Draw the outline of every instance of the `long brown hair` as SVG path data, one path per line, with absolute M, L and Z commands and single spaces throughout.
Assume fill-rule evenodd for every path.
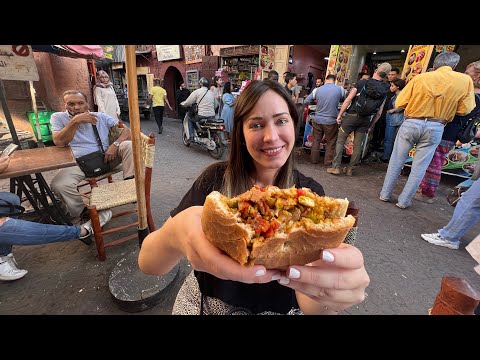
M 293 120 L 295 129 L 298 122 L 298 114 L 294 103 L 291 96 L 282 85 L 275 81 L 269 80 L 260 81 L 254 80 L 245 88 L 240 96 L 236 99 L 233 121 L 232 139 L 229 160 L 226 164 L 226 169 L 223 184 L 222 193 L 230 197 L 235 196 L 249 190 L 252 186 L 250 177 L 255 170 L 253 159 L 246 147 L 243 129 L 243 124 L 246 118 L 256 105 L 262 95 L 268 91 L 273 91 L 284 99 L 288 106 L 290 115 Z M 293 172 L 295 165 L 294 151 L 292 150 L 286 162 L 278 172 L 273 185 L 283 188 L 291 187 L 294 183 Z

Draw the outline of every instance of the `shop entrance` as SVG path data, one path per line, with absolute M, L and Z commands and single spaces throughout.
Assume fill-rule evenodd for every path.
M 179 70 L 175 66 L 171 66 L 167 68 L 164 77 L 164 87 L 167 92 L 167 97 L 170 104 L 175 112 L 170 111 L 169 107 L 165 107 L 165 116 L 172 118 L 176 118 L 176 113 L 178 112 L 178 108 L 179 104 L 177 102 L 176 96 L 176 92 L 179 87 L 181 82 L 184 81 L 183 77 Z

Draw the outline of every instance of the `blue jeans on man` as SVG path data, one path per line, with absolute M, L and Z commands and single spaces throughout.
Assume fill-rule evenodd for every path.
M 409 207 L 414 196 L 433 157 L 436 148 L 441 141 L 444 129 L 444 125 L 438 122 L 429 121 L 418 119 L 409 119 L 404 121 L 399 130 L 397 135 L 382 189 L 380 195 L 381 199 L 390 199 L 402 168 L 409 154 L 409 152 L 416 144 L 416 151 L 414 155 L 410 174 L 402 192 L 398 198 L 398 206 L 404 208 Z
M 55 225 L 39 223 L 21 220 L 10 217 L 0 226 L 0 256 L 5 256 L 12 252 L 12 245 L 38 245 L 75 239 L 79 239 L 81 232 L 81 227 L 77 226 Z M 0 204 L 5 204 L 5 200 L 14 205 L 20 205 L 20 199 L 16 194 L 7 192 L 0 192 Z M 0 207 L 0 217 L 8 217 L 9 209 L 5 207 Z
M 439 231 L 440 236 L 451 243 L 459 243 L 464 234 L 472 227 L 480 221 L 480 181 L 473 181 L 473 183 L 469 189 L 463 193 L 455 208 L 453 215 L 449 223 L 441 229 Z
M 391 114 L 387 112 L 386 115 L 385 138 L 384 136 L 384 153 L 382 159 L 385 160 L 389 160 L 391 156 L 396 135 L 401 124 L 397 125 L 392 125 L 392 124 L 391 120 L 392 116 Z

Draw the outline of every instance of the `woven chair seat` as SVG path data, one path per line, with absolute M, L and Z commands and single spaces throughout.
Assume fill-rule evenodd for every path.
M 89 205 L 92 206 L 96 206 L 98 211 L 136 202 L 137 199 L 135 183 L 135 179 L 128 179 L 130 180 L 119 181 L 112 183 L 103 184 L 96 187 L 92 188 Z

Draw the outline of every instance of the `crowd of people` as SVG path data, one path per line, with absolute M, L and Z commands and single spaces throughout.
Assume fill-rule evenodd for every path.
M 216 76 L 212 82 L 201 77 L 199 88 L 190 93 L 182 81 L 176 94 L 180 119 L 191 105 L 197 104 L 198 112 L 189 118 L 189 134 L 192 141 L 196 125 L 202 119 L 214 117 L 225 120 L 230 152 L 228 161 L 213 163 L 199 176 L 163 225 L 146 237 L 141 248 L 138 261 L 141 270 L 147 274 L 165 275 L 185 256 L 194 269 L 185 279 L 175 301 L 172 314 L 335 314 L 363 301 L 370 280 L 365 267 L 361 251 L 352 245 L 343 244 L 333 249 L 324 249 L 316 262 L 291 266 L 284 271 L 268 269 L 261 265 L 246 267 L 240 265 L 211 244 L 204 235 L 201 223 L 202 206 L 208 193 L 216 190 L 230 197 L 245 192 L 253 186 L 308 187 L 320 195 L 325 195 L 322 185 L 312 178 L 305 176 L 295 168 L 295 140 L 301 113 L 298 109 L 299 94 L 295 72 L 284 72 L 285 85 L 279 84 L 277 71 L 270 71 L 266 80 L 252 80 L 237 97 L 232 94 L 232 83 Z M 454 71 L 460 59 L 457 53 L 442 53 L 435 58 L 432 71 L 414 77 L 407 84 L 399 77 L 399 70 L 386 63 L 379 64 L 371 76 L 344 87 L 336 85 L 336 76 L 332 74 L 312 82 L 310 92 L 305 98 L 305 103 L 316 103 L 316 110 L 312 117 L 313 139 L 311 163 L 320 163 L 320 142 L 326 141 L 324 161 L 328 174 L 353 176 L 354 169 L 361 161 L 362 147 L 367 131 L 376 127 L 380 118 L 385 117 L 383 130 L 379 130 L 384 148 L 383 160 L 389 164 L 379 198 L 386 203 L 392 201 L 394 188 L 404 162 L 413 146 L 416 150 L 407 183 L 395 203 L 400 210 L 410 207 L 414 198 L 433 197 L 439 181 L 439 161 L 455 144 L 457 132 L 474 113 L 480 109 L 480 75 L 480 61 L 470 64 L 465 74 Z M 63 95 L 65 111 L 55 113 L 50 117 L 55 146 L 70 146 L 76 158 L 95 152 L 101 145 L 105 162 L 122 171 L 124 179 L 131 179 L 134 175 L 130 129 L 126 125 L 117 140 L 110 144 L 108 136 L 110 128 L 118 126 L 120 110 L 108 74 L 100 71 L 94 91 L 98 112 L 90 112 L 87 96 L 78 90 L 66 90 Z M 0 280 L 16 280 L 26 275 L 27 270 L 19 269 L 12 252 L 12 246 L 41 244 L 78 239 L 89 244 L 92 231 L 87 209 L 77 187 L 87 176 L 77 165 L 59 170 L 51 183 L 51 188 L 60 200 L 73 225 L 48 225 L 16 219 L 21 212 L 20 199 L 13 193 L 0 193 Z M 462 236 L 480 220 L 480 183 L 475 182 L 458 203 L 450 222 L 436 233 L 420 235 L 430 243 L 458 250 Z M 159 134 L 163 132 L 163 112 L 165 104 L 172 110 L 161 79 L 154 79 L 154 85 L 150 93 Z M 345 141 L 352 132 L 354 136 L 353 153 L 346 167 L 342 170 L 342 158 Z M 101 227 L 113 217 L 109 209 L 99 213 Z M 8 168 L 9 157 L 0 158 L 0 173 Z

